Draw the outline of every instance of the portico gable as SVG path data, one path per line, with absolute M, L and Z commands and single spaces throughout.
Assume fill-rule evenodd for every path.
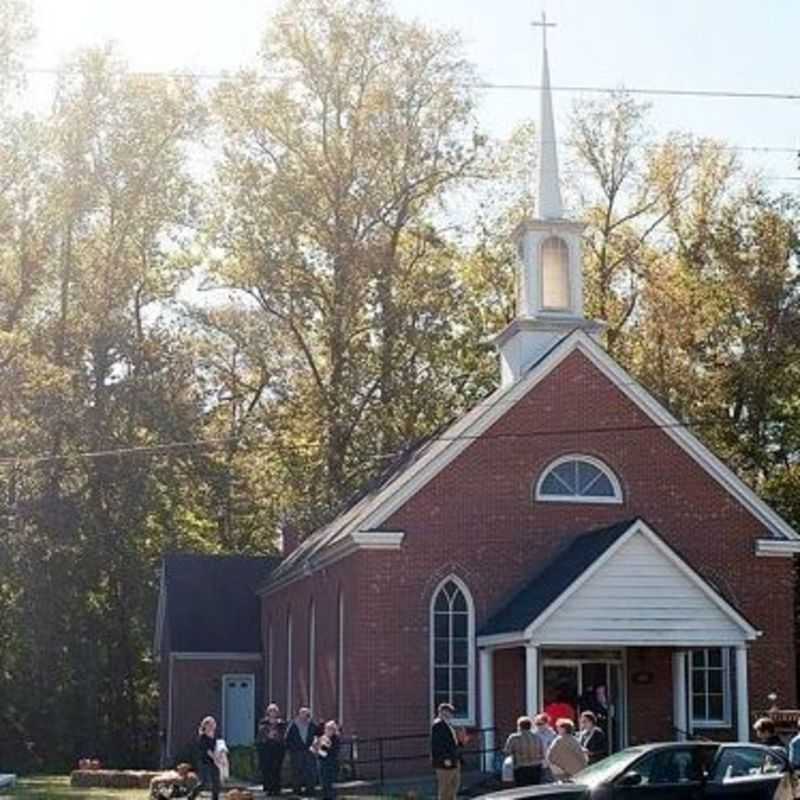
M 482 668 L 491 671 L 492 650 L 509 647 L 526 647 L 526 695 L 529 714 L 541 709 L 540 683 L 541 649 L 663 647 L 674 648 L 674 724 L 677 730 L 686 730 L 686 670 L 681 667 L 687 649 L 712 647 L 736 648 L 737 696 L 737 718 L 740 737 L 746 737 L 748 716 L 747 683 L 747 645 L 761 634 L 720 592 L 700 575 L 643 520 L 635 519 L 580 535 L 540 568 L 528 583 L 482 627 L 477 638 Z M 493 715 L 490 680 L 480 681 L 484 728 Z

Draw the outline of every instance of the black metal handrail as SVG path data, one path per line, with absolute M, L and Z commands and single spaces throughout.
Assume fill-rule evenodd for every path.
M 386 767 L 388 764 L 430 759 L 430 749 L 421 745 L 418 752 L 393 754 L 386 751 L 394 743 L 418 740 L 430 741 L 430 730 L 422 733 L 361 738 L 357 736 L 342 737 L 342 745 L 350 750 L 348 761 L 354 779 L 356 778 L 360 767 L 377 765 L 380 789 L 384 787 Z M 497 733 L 497 728 L 470 728 L 467 732 L 469 739 L 462 749 L 462 755 L 468 757 L 478 757 L 499 751 L 496 743 L 491 747 L 486 747 L 486 733 Z M 375 754 L 364 757 L 364 748 L 373 750 Z M 471 746 L 473 740 L 478 746 Z

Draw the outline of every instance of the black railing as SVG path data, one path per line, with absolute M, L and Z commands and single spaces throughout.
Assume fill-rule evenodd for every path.
M 343 737 L 340 759 L 341 763 L 348 766 L 350 779 L 368 778 L 377 779 L 382 790 L 391 766 L 410 765 L 419 761 L 420 773 L 430 769 L 430 730 L 423 733 L 363 738 L 357 736 Z M 482 769 L 484 758 L 487 753 L 495 754 L 498 750 L 496 728 L 483 728 L 481 729 L 468 729 L 467 739 L 462 748 L 462 755 L 466 769 Z

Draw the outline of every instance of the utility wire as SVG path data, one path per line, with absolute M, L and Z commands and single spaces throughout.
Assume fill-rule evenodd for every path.
M 201 448 L 212 449 L 236 442 L 240 442 L 253 437 L 245 435 L 167 443 L 154 445 L 133 446 L 93 451 L 86 451 L 62 455 L 40 455 L 20 458 L 10 457 L 0 458 L 0 466 L 16 468 L 41 465 L 49 463 L 96 459 L 144 454 L 157 454 L 175 451 Z M 719 420 L 707 420 L 705 421 L 679 422 L 665 424 L 647 423 L 632 425 L 609 426 L 600 428 L 561 428 L 538 431 L 488 434 L 484 433 L 450 435 L 446 434 L 435 435 L 422 439 L 422 443 L 488 440 L 526 440 L 543 437 L 638 432 L 652 430 L 688 429 L 721 424 Z M 400 450 L 383 454 L 374 454 L 370 460 L 386 460 L 403 455 L 404 451 Z
M 633 87 L 622 86 L 612 87 L 569 85 L 549 86 L 551 91 L 574 93 L 600 93 L 609 94 L 624 93 L 648 95 L 709 98 L 796 101 L 800 100 L 800 94 L 790 92 L 731 90 L 704 90 Z M 138 77 L 159 77 L 179 79 L 193 79 L 207 81 L 218 81 L 235 77 L 236 71 L 228 73 L 165 71 L 138 71 L 134 70 L 123 74 Z M 471 88 L 483 90 L 514 91 L 540 91 L 543 87 L 538 84 L 516 83 L 502 83 L 483 81 L 478 81 L 460 85 L 464 88 Z M 32 67 L 23 70 L 26 74 L 41 75 L 57 75 L 64 74 L 65 70 L 53 67 Z M 277 81 L 295 80 L 292 76 L 262 73 L 258 76 L 263 79 Z

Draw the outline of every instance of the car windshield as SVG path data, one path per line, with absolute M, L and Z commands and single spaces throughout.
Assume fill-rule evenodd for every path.
M 632 747 L 611 755 L 585 768 L 574 775 L 571 781 L 587 786 L 592 789 L 600 784 L 613 779 L 627 771 L 631 764 L 645 752 L 644 748 Z

